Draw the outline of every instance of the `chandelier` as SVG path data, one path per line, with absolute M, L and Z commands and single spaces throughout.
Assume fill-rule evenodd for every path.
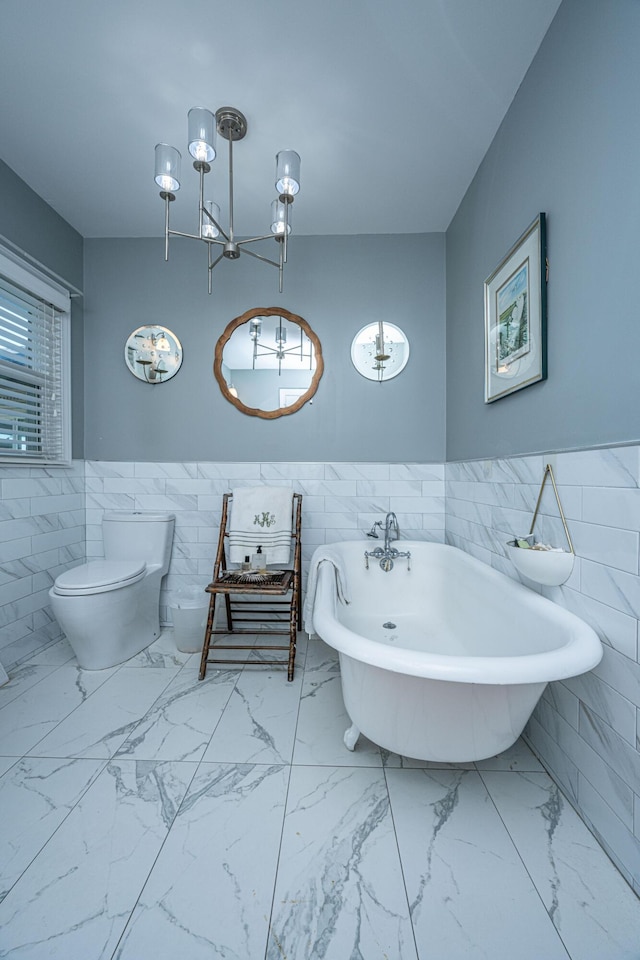
M 214 114 L 206 108 L 194 107 L 188 112 L 188 148 L 200 180 L 199 191 L 198 232 L 192 234 L 170 229 L 170 205 L 180 187 L 181 154 L 175 147 L 161 142 L 155 146 L 155 182 L 160 188 L 160 197 L 165 201 L 165 261 L 169 260 L 169 236 L 181 236 L 206 242 L 208 251 L 208 292 L 212 292 L 212 271 L 222 259 L 237 260 L 243 252 L 279 269 L 279 292 L 283 290 L 283 269 L 287 259 L 287 243 L 291 228 L 291 205 L 300 188 L 300 157 L 294 150 L 282 150 L 276 156 L 276 172 L 275 187 L 278 195 L 271 204 L 271 232 L 261 236 L 236 240 L 234 225 L 233 143 L 242 140 L 247 132 L 247 120 L 236 108 L 222 107 Z M 228 142 L 229 211 L 228 226 L 226 230 L 221 226 L 220 208 L 214 200 L 205 198 L 204 177 L 212 170 L 210 165 L 216 156 L 216 132 Z M 277 260 L 268 258 L 248 249 L 248 245 L 274 237 L 280 247 Z
M 283 319 L 280 315 L 278 324 L 274 332 L 274 347 L 269 344 L 263 339 L 262 318 L 256 317 L 250 321 L 249 334 L 253 344 L 252 349 L 252 369 L 256 370 L 256 365 L 260 358 L 267 358 L 267 365 L 270 366 L 277 361 L 278 376 L 281 375 L 283 363 L 290 357 L 298 361 L 302 364 L 308 362 L 309 369 L 313 371 L 313 351 L 311 342 L 300 327 L 300 343 L 287 347 L 287 328 L 283 324 Z

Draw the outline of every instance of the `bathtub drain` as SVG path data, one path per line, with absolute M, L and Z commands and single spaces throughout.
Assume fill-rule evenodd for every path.
M 390 621 L 383 623 L 383 628 L 386 629 L 394 629 L 396 628 L 396 624 Z

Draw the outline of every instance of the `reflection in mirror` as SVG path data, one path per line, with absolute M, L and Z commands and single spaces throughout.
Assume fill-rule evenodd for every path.
M 314 396 L 323 371 L 323 363 L 320 341 L 304 319 L 283 308 L 254 308 L 231 321 L 216 345 L 214 372 L 223 394 L 233 405 L 246 414 L 271 419 L 295 412 Z
M 386 321 L 378 321 L 367 325 L 360 330 L 353 339 L 351 349 L 351 359 L 358 372 L 368 379 L 381 382 L 397 376 L 405 367 L 409 356 L 409 345 L 407 337 L 399 327 Z
M 166 328 L 144 326 L 135 330 L 128 338 L 125 345 L 125 361 L 128 368 L 138 379 L 153 384 L 164 382 L 176 374 L 182 363 L 183 355 L 181 344 L 175 335 Z

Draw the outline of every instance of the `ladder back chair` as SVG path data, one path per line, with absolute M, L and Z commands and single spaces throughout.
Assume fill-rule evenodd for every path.
M 286 565 L 286 569 L 269 570 L 263 575 L 227 567 L 227 545 L 229 540 L 229 519 L 233 493 L 223 494 L 222 516 L 212 580 L 205 590 L 211 595 L 202 652 L 199 679 L 204 679 L 208 664 L 245 664 L 286 665 L 288 681 L 293 681 L 297 631 L 302 629 L 301 588 L 301 518 L 302 494 L 291 494 L 291 544 L 293 548 L 293 563 Z M 288 636 L 288 643 L 279 645 L 267 644 L 215 643 L 213 637 L 222 634 L 228 637 L 239 635 Z M 225 597 L 226 628 L 215 628 L 216 602 L 218 594 Z M 287 656 L 271 659 L 250 660 L 247 650 L 287 651 Z M 238 659 L 219 658 L 214 655 L 217 651 L 243 651 L 243 657 Z

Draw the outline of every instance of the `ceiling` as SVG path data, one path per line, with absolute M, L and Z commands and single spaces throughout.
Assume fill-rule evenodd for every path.
M 186 117 L 190 106 L 234 106 L 246 114 L 249 133 L 234 149 L 235 225 L 238 236 L 268 232 L 277 150 L 292 147 L 301 155 L 301 189 L 293 207 L 293 232 L 300 235 L 425 232 L 446 230 L 523 78 L 561 0 L 219 0 L 0 0 L 0 157 L 84 237 L 162 236 L 163 206 L 153 181 L 154 145 L 162 140 L 182 151 L 182 187 L 172 208 L 172 228 L 193 231 L 197 222 L 197 176 L 188 162 Z M 205 196 L 217 199 L 226 217 L 227 143 L 219 140 L 218 157 L 206 181 Z

